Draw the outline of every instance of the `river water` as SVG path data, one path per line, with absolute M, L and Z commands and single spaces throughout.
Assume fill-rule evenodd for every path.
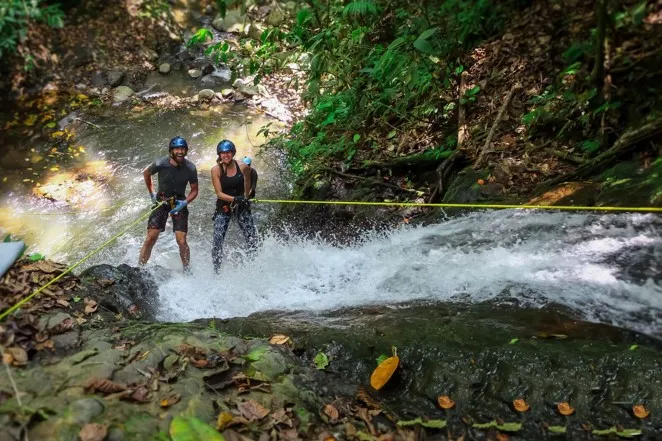
M 215 145 L 221 138 L 233 139 L 238 147 L 238 157 L 249 154 L 260 174 L 259 197 L 287 197 L 290 187 L 279 157 L 271 152 L 260 154 L 257 130 L 269 120 L 240 107 L 218 107 L 205 112 L 184 110 L 135 115 L 117 114 L 88 118 L 96 127 L 84 124 L 79 129 L 79 143 L 85 147 L 87 164 L 103 170 L 106 179 L 70 204 L 53 203 L 16 188 L 3 195 L 0 201 L 0 224 L 3 230 L 21 234 L 31 245 L 31 249 L 61 261 L 74 262 L 131 223 L 150 207 L 141 172 L 152 160 L 166 153 L 168 140 L 177 134 L 186 138 L 191 146 L 189 157 L 199 168 L 200 196 L 191 206 L 189 238 L 191 247 L 193 275 L 184 276 L 170 225 L 157 243 L 148 267 L 160 266 L 172 270 L 173 277 L 159 287 L 163 320 L 186 321 L 204 317 L 235 317 L 267 310 L 300 310 L 319 311 L 350 306 L 394 304 L 418 300 L 441 302 L 475 302 L 492 301 L 538 307 L 553 304 L 572 309 L 588 320 L 614 324 L 662 337 L 662 216 L 650 214 L 605 214 L 487 210 L 445 220 L 426 226 L 403 225 L 390 231 L 362 231 L 355 241 L 339 243 L 329 236 L 313 238 L 265 230 L 266 222 L 278 207 L 261 203 L 253 207 L 262 243 L 253 259 L 243 258 L 243 239 L 235 223 L 231 225 L 226 242 L 226 257 L 220 276 L 213 275 L 210 256 L 214 194 L 208 174 L 215 160 Z M 126 234 L 80 267 L 103 263 L 135 265 L 145 233 L 145 221 L 131 228 Z M 325 219 L 312 219 L 322 225 Z M 311 222 L 303 215 L 300 221 Z

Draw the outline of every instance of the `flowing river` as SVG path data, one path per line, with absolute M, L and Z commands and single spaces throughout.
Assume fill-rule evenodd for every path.
M 157 243 L 148 267 L 162 266 L 172 271 L 173 276 L 159 286 L 163 320 L 185 321 L 206 317 L 235 317 L 268 310 L 301 310 L 315 312 L 353 306 L 392 305 L 415 301 L 462 303 L 493 302 L 538 307 L 550 304 L 572 310 L 587 320 L 612 324 L 662 337 L 662 217 L 651 214 L 604 214 L 521 211 L 480 211 L 446 220 L 440 212 L 439 223 L 422 226 L 403 225 L 389 231 L 363 230 L 356 240 L 339 242 L 328 236 L 311 238 L 266 229 L 266 223 L 279 207 L 261 203 L 253 208 L 262 242 L 256 257 L 247 260 L 242 252 L 243 239 L 235 222 L 231 225 L 226 242 L 226 255 L 220 276 L 213 275 L 210 256 L 214 194 L 208 173 L 215 160 L 215 144 L 224 137 L 234 140 L 238 147 L 238 157 L 251 156 L 260 175 L 258 197 L 287 197 L 290 187 L 282 161 L 274 152 L 260 152 L 257 131 L 268 119 L 242 108 L 221 106 L 205 111 L 170 111 L 141 115 L 114 114 L 87 118 L 92 123 L 79 126 L 79 142 L 88 152 L 82 169 L 105 176 L 70 196 L 70 204 L 35 197 L 26 187 L 16 185 L 0 199 L 0 223 L 2 230 L 21 235 L 32 249 L 54 259 L 73 263 L 130 224 L 151 206 L 141 172 L 152 160 L 167 153 L 167 141 L 176 134 L 187 138 L 191 147 L 188 158 L 197 165 L 200 178 L 200 195 L 191 206 L 189 237 L 191 247 L 193 274 L 184 277 L 170 224 Z M 146 220 L 134 226 L 110 246 L 84 263 L 80 269 L 102 263 L 135 265 L 145 233 Z M 312 222 L 304 214 L 300 222 Z M 312 219 L 321 225 L 326 219 Z

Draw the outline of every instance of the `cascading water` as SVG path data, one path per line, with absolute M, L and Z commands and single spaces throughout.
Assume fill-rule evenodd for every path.
M 367 233 L 359 243 L 340 247 L 323 240 L 266 235 L 254 259 L 227 259 L 219 276 L 212 275 L 208 243 L 197 242 L 194 249 L 194 274 L 190 277 L 175 277 L 162 285 L 160 291 L 164 320 L 190 320 L 197 318 L 242 316 L 268 309 L 300 309 L 316 311 L 349 306 L 390 304 L 415 300 L 476 302 L 490 300 L 517 301 L 528 306 L 540 306 L 555 303 L 581 312 L 587 320 L 611 323 L 652 334 L 662 334 L 662 217 L 645 214 L 574 214 L 554 212 L 508 211 L 480 212 L 426 227 L 404 227 L 385 233 Z M 232 241 L 241 245 L 239 230 L 233 227 Z

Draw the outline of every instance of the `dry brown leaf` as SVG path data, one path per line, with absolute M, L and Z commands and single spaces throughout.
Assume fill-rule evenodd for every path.
M 289 342 L 290 341 L 290 337 L 280 334 L 275 334 L 277 335 L 273 335 L 269 340 L 269 343 L 272 344 L 279 345 L 283 345 Z
M 11 347 L 5 349 L 5 353 L 9 352 L 11 354 L 12 358 L 11 364 L 15 366 L 22 366 L 26 364 L 28 360 L 28 356 L 26 351 L 19 347 L 15 346 Z
M 209 365 L 209 361 L 205 359 L 191 359 L 192 364 L 196 367 L 199 368 L 205 368 Z
M 396 356 L 392 356 L 383 361 L 373 372 L 370 379 L 370 384 L 374 389 L 379 390 L 387 383 L 396 371 L 399 365 L 399 358 Z
M 69 307 L 70 305 L 71 304 L 67 301 L 63 299 L 58 299 L 57 298 L 56 303 L 64 307 Z
M 644 419 L 648 417 L 650 415 L 650 411 L 643 405 L 634 405 L 632 409 L 635 416 L 636 417 L 640 419 Z
M 13 361 L 14 359 L 11 353 L 5 351 L 2 356 L 3 364 L 10 365 Z
M 336 441 L 336 439 L 331 433 L 327 431 L 323 431 L 319 436 L 319 440 L 322 441 Z
M 85 387 L 87 389 L 92 393 L 99 391 L 105 394 L 109 394 L 124 391 L 127 389 L 124 385 L 114 382 L 108 379 L 101 379 L 95 378 L 88 381 Z
M 330 423 L 335 423 L 338 419 L 339 417 L 339 413 L 337 409 L 332 404 L 329 404 L 325 405 L 323 410 L 326 415 L 330 418 Z
M 496 435 L 496 441 L 506 441 L 510 440 L 510 436 L 507 434 L 502 432 L 498 432 Z
M 107 426 L 105 425 L 94 423 L 88 423 L 83 426 L 79 433 L 80 441 L 102 441 L 107 435 Z
M 244 402 L 237 404 L 238 409 L 243 417 L 250 421 L 259 420 L 265 417 L 270 411 L 263 406 L 259 403 L 254 400 L 249 400 Z
M 530 409 L 530 407 L 528 403 L 523 399 L 517 399 L 513 400 L 513 406 L 516 411 L 521 412 L 525 412 Z
M 129 397 L 131 400 L 142 403 L 149 402 L 149 397 L 150 391 L 147 387 L 143 386 L 138 386 Z
M 178 393 L 174 393 L 165 398 L 160 401 L 160 406 L 163 408 L 167 408 L 175 404 L 180 401 L 182 395 Z
M 567 416 L 573 414 L 575 410 L 575 409 L 570 406 L 568 402 L 564 402 L 557 404 L 557 408 L 560 414 Z
M 438 396 L 438 403 L 441 408 L 446 410 L 451 408 L 455 406 L 455 403 L 448 395 Z
M 89 298 L 85 298 L 84 300 L 85 308 L 85 312 L 86 314 L 90 314 L 96 311 L 98 307 L 98 303 L 94 300 Z

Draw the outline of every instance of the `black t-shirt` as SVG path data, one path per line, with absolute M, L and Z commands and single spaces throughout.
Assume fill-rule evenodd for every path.
M 163 157 L 150 164 L 148 171 L 153 175 L 158 172 L 158 194 L 163 193 L 166 198 L 174 196 L 179 199 L 184 199 L 187 184 L 198 184 L 197 170 L 195 166 L 191 161 L 184 159 L 184 162 L 178 166 L 173 166 L 170 162 L 170 157 Z

